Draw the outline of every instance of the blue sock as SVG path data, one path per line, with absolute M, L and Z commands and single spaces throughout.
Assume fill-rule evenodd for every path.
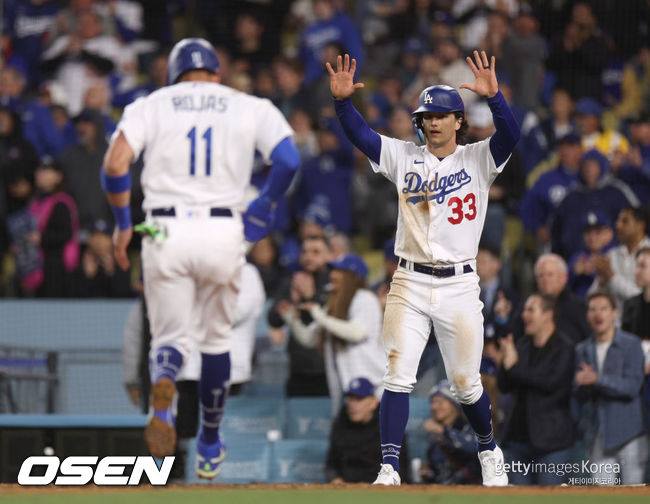
M 382 464 L 390 464 L 397 471 L 399 471 L 399 459 L 401 447 L 409 415 L 409 393 L 401 393 L 384 390 L 380 404 L 380 428 L 382 459 Z
M 478 443 L 478 451 L 492 450 L 496 447 L 492 427 L 492 416 L 490 399 L 484 388 L 481 398 L 475 403 L 471 405 L 461 404 L 462 408 L 470 424 L 475 431 Z
M 229 388 L 230 372 L 231 366 L 229 352 L 221 354 L 201 354 L 201 374 L 198 391 L 202 408 L 202 417 L 200 439 L 204 444 L 215 444 L 219 439 L 219 428 L 225 407 L 226 400 Z
M 177 374 L 183 363 L 183 355 L 175 348 L 170 346 L 160 347 L 156 352 L 150 364 L 151 383 L 154 384 L 163 378 L 167 378 L 175 383 Z M 163 410 L 154 410 L 153 415 L 166 423 L 174 423 L 172 408 Z
M 159 348 L 156 352 L 154 357 L 150 365 L 151 383 L 154 384 L 158 382 L 161 378 L 168 378 L 175 383 L 177 375 L 183 363 L 183 356 L 176 348 L 169 346 L 165 346 Z

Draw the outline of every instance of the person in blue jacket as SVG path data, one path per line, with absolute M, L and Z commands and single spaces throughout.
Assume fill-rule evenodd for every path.
M 25 137 L 34 147 L 39 157 L 47 156 L 56 157 L 63 147 L 63 136 L 54 123 L 50 110 L 36 100 L 28 98 L 23 95 L 27 81 L 25 76 L 18 68 L 6 67 L 0 71 L 0 105 L 8 108 L 20 115 L 23 125 L 23 132 Z
M 627 185 L 613 176 L 607 159 L 597 150 L 593 149 L 584 154 L 580 162 L 580 168 L 578 178 L 565 198 L 554 214 L 551 228 L 552 250 L 567 259 L 582 248 L 582 230 L 585 217 L 588 212 L 595 210 L 603 211 L 613 222 L 617 218 L 619 211 L 627 205 L 638 206 L 638 199 Z
M 363 66 L 365 55 L 360 32 L 350 17 L 343 12 L 339 12 L 333 0 L 314 0 L 313 5 L 316 21 L 307 27 L 301 36 L 299 52 L 299 56 L 305 68 L 305 77 L 304 84 L 307 86 L 313 83 L 324 74 L 323 63 L 321 52 L 326 45 L 333 42 L 340 44 L 357 62 L 357 68 L 359 72 Z
M 571 133 L 560 139 L 558 152 L 559 164 L 555 169 L 543 174 L 525 194 L 520 205 L 520 213 L 525 229 L 535 235 L 540 243 L 546 243 L 550 240 L 549 230 L 550 220 L 554 211 L 559 207 L 573 183 L 577 180 L 580 160 L 582 153 L 580 138 L 577 134 Z

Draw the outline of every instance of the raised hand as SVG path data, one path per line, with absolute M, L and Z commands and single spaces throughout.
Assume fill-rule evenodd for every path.
M 481 51 L 481 56 L 476 49 L 473 54 L 475 62 L 471 57 L 467 57 L 466 59 L 475 77 L 475 84 L 461 84 L 460 88 L 468 89 L 476 93 L 481 96 L 492 97 L 496 95 L 498 91 L 498 83 L 496 78 L 495 65 L 495 57 L 492 56 L 489 63 L 485 51 Z
M 359 88 L 365 87 L 363 83 L 354 83 L 354 76 L 356 69 L 356 59 L 350 60 L 349 54 L 345 54 L 344 59 L 339 55 L 337 58 L 337 71 L 335 72 L 329 62 L 326 63 L 326 67 L 330 76 L 330 86 L 331 92 L 334 98 L 340 100 L 347 98 L 353 94 Z

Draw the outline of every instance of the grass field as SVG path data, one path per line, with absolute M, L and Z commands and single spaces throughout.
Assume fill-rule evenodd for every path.
M 622 487 L 610 489 L 589 487 L 553 488 L 525 487 L 498 489 L 486 489 L 479 487 L 439 487 L 431 486 L 391 488 L 371 488 L 365 485 L 349 486 L 338 488 L 322 485 L 282 485 L 253 487 L 215 486 L 207 488 L 203 486 L 175 486 L 164 488 L 153 488 L 149 487 L 112 489 L 93 487 L 67 488 L 23 488 L 12 485 L 2 485 L 0 489 L 0 503 L 5 504 L 214 504 L 414 504 L 572 504 L 588 500 L 589 504 L 646 504 L 650 502 L 650 487 Z

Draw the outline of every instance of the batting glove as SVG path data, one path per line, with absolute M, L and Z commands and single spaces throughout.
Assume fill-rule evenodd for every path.
M 269 233 L 274 217 L 274 211 L 272 208 L 272 201 L 267 198 L 258 198 L 250 202 L 246 211 L 243 216 L 244 230 L 245 239 L 251 242 L 256 242 L 262 239 Z

